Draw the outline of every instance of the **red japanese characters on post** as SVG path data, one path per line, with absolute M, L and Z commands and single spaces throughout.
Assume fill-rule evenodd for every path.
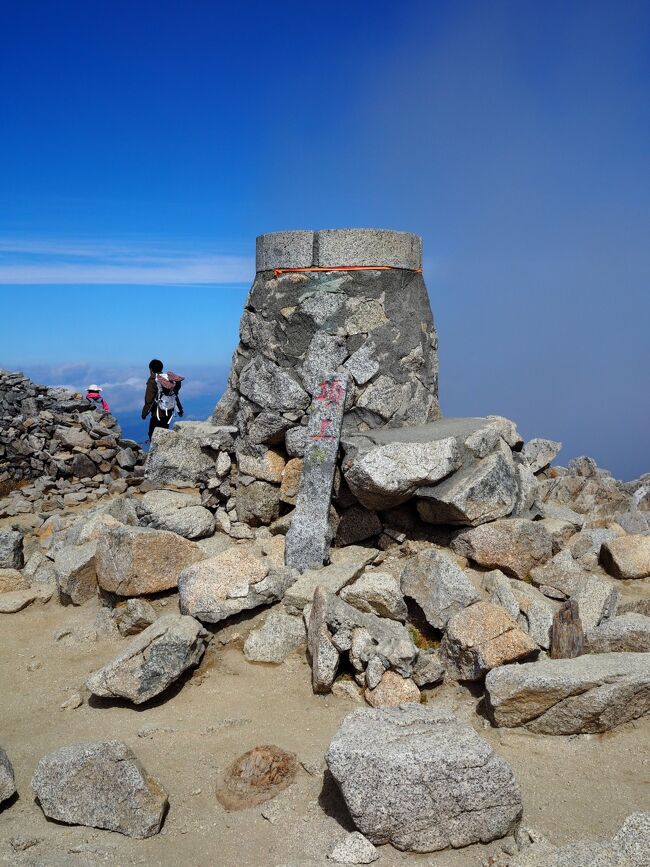
M 344 388 L 341 380 L 336 379 L 331 381 L 324 381 L 319 384 L 320 391 L 314 396 L 314 400 L 323 401 L 329 406 L 338 407 L 344 397 Z
M 324 418 L 320 420 L 320 431 L 317 433 L 310 436 L 310 440 L 323 440 L 330 441 L 336 438 L 334 435 L 330 433 L 330 428 L 332 423 L 331 419 Z

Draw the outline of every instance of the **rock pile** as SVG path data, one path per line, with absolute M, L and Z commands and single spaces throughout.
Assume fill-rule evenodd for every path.
M 33 512 L 53 512 L 62 508 L 97 499 L 112 490 L 124 490 L 127 484 L 141 479 L 144 456 L 136 442 L 123 438 L 121 429 L 112 415 L 98 411 L 78 393 L 66 388 L 52 388 L 35 384 L 22 373 L 0 370 L 0 493 L 13 493 L 0 501 L 0 518 Z

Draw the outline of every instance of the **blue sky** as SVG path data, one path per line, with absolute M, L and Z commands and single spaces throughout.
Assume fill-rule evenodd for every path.
M 218 393 L 234 347 L 243 299 L 253 276 L 254 235 L 278 229 L 377 226 L 413 231 L 423 235 L 426 279 L 440 336 L 441 400 L 446 415 L 500 413 L 516 419 L 525 436 L 550 436 L 564 441 L 561 461 L 586 452 L 624 478 L 650 470 L 648 376 L 650 365 L 650 8 L 646 2 L 498 2 L 335 2 L 317 5 L 294 2 L 229 4 L 220 2 L 0 0 L 0 300 L 0 366 L 25 369 L 45 381 L 83 384 L 90 375 L 107 384 L 118 412 L 138 405 L 142 369 L 153 354 L 192 375 L 187 394 L 203 404 Z

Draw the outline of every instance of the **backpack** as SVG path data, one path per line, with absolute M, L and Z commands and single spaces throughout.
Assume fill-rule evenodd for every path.
M 175 411 L 176 401 L 176 397 L 175 392 L 162 385 L 158 378 L 156 379 L 157 391 L 157 395 L 155 401 L 157 409 L 157 419 L 164 421 L 168 424 L 173 416 Z

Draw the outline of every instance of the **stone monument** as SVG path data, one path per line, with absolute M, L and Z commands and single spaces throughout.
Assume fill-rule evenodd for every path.
M 343 419 L 343 432 L 422 424 L 439 418 L 437 340 L 430 304 L 421 271 L 421 239 L 414 234 L 376 229 L 340 229 L 319 231 L 294 231 L 265 234 L 257 238 L 256 274 L 240 323 L 240 342 L 234 354 L 228 386 L 211 419 L 217 425 L 235 425 L 239 431 L 238 450 L 260 455 L 266 445 L 285 446 L 289 455 L 303 452 L 307 414 L 318 378 L 326 371 L 348 375 L 350 382 Z

